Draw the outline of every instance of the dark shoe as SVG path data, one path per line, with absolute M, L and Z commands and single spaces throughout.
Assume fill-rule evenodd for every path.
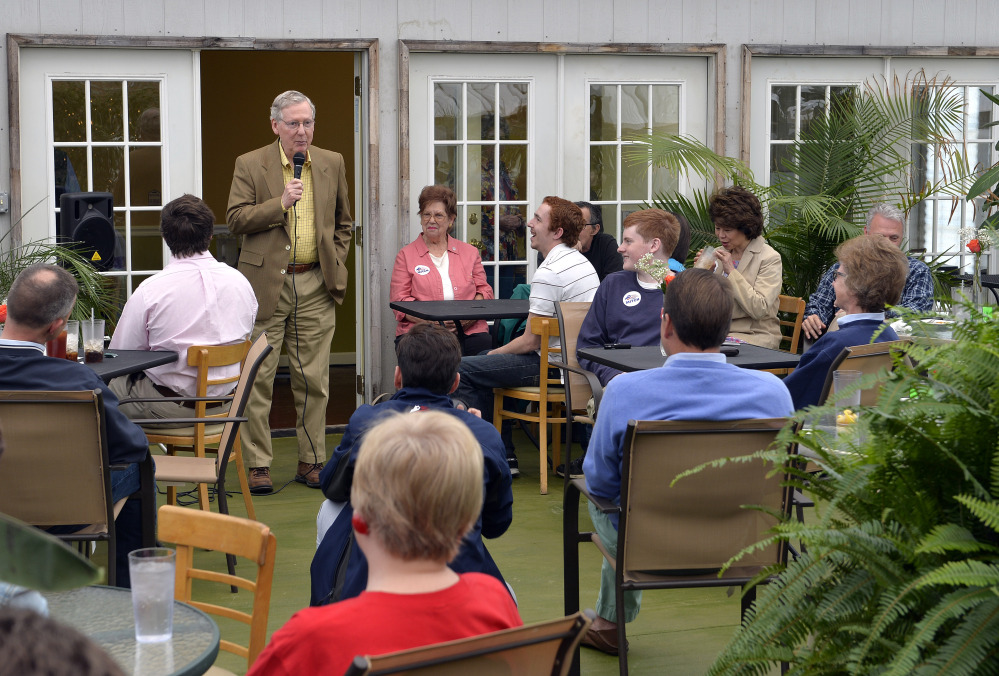
M 570 479 L 574 479 L 583 478 L 583 458 L 576 458 L 570 462 Z M 565 477 L 565 465 L 560 463 L 555 472 L 558 477 Z
M 270 476 L 269 467 L 249 467 L 248 485 L 251 494 L 258 495 L 269 494 L 273 492 L 273 485 Z
M 594 630 L 591 626 L 587 631 L 582 640 L 581 645 L 587 646 L 613 656 L 619 655 L 617 628 L 616 627 L 599 630 Z M 628 646 L 626 641 L 625 649 L 627 652 Z
M 510 471 L 512 477 L 518 477 L 520 473 L 518 460 L 516 456 L 511 454 L 507 459 Z
M 315 463 L 317 464 L 306 463 L 299 461 L 296 475 L 294 478 L 295 482 L 304 483 L 307 487 L 314 488 L 320 488 L 320 483 L 319 475 L 325 463 Z

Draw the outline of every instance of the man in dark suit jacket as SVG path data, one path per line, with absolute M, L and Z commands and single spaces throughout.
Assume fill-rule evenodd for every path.
M 148 443 L 142 430 L 119 411 L 117 398 L 90 368 L 74 361 L 45 356 L 45 343 L 61 333 L 75 304 L 78 288 L 75 278 L 65 270 L 55 265 L 37 264 L 24 269 L 11 285 L 7 301 L 7 318 L 0 341 L 0 390 L 101 390 L 104 402 L 110 463 L 129 465 L 127 469 L 111 472 L 112 500 L 116 501 L 134 493 L 139 489 L 138 464 L 148 455 Z M 130 587 L 127 555 L 129 551 L 142 547 L 140 505 L 138 501 L 128 500 L 116 519 L 117 543 L 117 578 L 119 586 Z
M 335 326 L 335 305 L 343 302 L 348 276 L 346 264 L 352 224 L 343 156 L 311 145 L 315 123 L 315 107 L 306 95 L 291 90 L 278 96 L 271 107 L 271 124 L 278 141 L 237 158 L 227 209 L 227 224 L 232 233 L 243 236 L 238 268 L 248 279 L 256 294 L 259 306 L 252 338 L 266 330 L 273 351 L 260 367 L 247 408 L 248 423 L 243 427 L 243 449 L 250 471 L 249 483 L 252 494 L 269 494 L 273 489 L 269 471 L 273 455 L 268 418 L 271 404 L 273 381 L 283 343 L 291 361 L 292 387 L 296 405 L 299 464 L 295 480 L 318 489 L 320 472 L 325 460 L 325 415 L 328 398 L 329 352 Z M 300 178 L 296 177 L 295 155 L 303 156 Z

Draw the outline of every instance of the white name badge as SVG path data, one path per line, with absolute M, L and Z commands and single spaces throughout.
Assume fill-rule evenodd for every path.
M 622 300 L 623 304 L 627 307 L 632 307 L 636 306 L 641 302 L 642 298 L 640 293 L 636 291 L 630 291 L 624 295 Z
M 424 276 L 430 274 L 430 268 L 425 265 L 419 265 L 415 267 L 415 272 L 417 275 Z

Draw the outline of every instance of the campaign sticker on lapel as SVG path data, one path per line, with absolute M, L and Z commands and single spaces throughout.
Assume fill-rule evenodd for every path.
M 415 267 L 415 273 L 421 276 L 429 275 L 431 269 L 427 266 L 422 264 Z
M 633 307 L 638 305 L 641 301 L 641 294 L 636 291 L 630 291 L 623 296 L 623 304 L 627 307 Z

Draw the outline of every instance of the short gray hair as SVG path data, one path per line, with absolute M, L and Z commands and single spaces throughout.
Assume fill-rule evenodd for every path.
M 866 225 L 869 226 L 876 215 L 880 215 L 883 218 L 900 223 L 904 230 L 906 222 L 906 218 L 904 212 L 896 206 L 886 203 L 875 203 L 867 213 L 866 220 Z
M 74 306 L 78 291 L 78 283 L 72 274 L 59 266 L 39 263 L 28 266 L 19 274 L 10 287 L 7 300 L 9 318 L 19 324 L 35 329 L 43 328 L 54 321 L 69 316 Z
M 316 107 L 309 97 L 295 90 L 288 90 L 277 96 L 272 104 L 270 111 L 270 119 L 274 121 L 283 121 L 282 113 L 284 109 L 290 106 L 305 102 L 309 103 L 312 111 L 312 116 L 314 120 L 316 116 Z

